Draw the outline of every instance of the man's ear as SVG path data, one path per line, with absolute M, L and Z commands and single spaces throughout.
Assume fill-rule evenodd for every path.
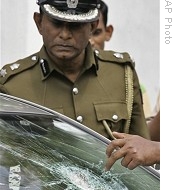
M 114 29 L 112 25 L 108 25 L 106 28 L 105 34 L 106 32 L 105 41 L 109 41 L 111 39 L 113 32 Z
M 42 35 L 42 29 L 41 25 L 42 21 L 42 15 L 39 13 L 35 12 L 33 16 L 33 18 L 37 27 L 40 34 Z

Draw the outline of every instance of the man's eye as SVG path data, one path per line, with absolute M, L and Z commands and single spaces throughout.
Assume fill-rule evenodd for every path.
M 101 34 L 102 32 L 102 30 L 100 29 L 95 30 L 92 34 L 93 36 L 97 36 Z
M 69 27 L 73 29 L 78 29 L 84 27 L 85 23 L 69 23 Z
M 63 26 L 63 22 L 60 21 L 55 19 L 52 19 L 52 23 L 56 26 Z
M 84 27 L 85 23 L 66 23 L 66 25 L 71 31 L 71 29 L 73 30 L 77 29 L 76 30 L 81 28 Z M 58 27 L 61 27 L 65 25 L 65 22 L 54 19 L 52 19 L 53 26 L 54 25 Z

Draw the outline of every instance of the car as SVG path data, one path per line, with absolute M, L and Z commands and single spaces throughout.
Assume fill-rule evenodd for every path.
M 117 161 L 113 166 L 110 171 L 104 171 L 104 167 L 106 160 L 106 156 L 105 152 L 110 140 L 102 136 L 96 132 L 81 124 L 65 116 L 50 109 L 16 97 L 0 93 L 0 189 L 4 190 L 8 189 L 17 190 L 76 190 L 156 190 L 160 189 L 160 173 L 151 166 L 147 167 L 139 166 L 133 170 L 129 170 L 121 165 L 121 160 Z

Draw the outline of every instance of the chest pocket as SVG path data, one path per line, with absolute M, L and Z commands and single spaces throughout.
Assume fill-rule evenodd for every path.
M 107 131 L 110 137 L 111 135 L 111 131 L 115 131 L 122 132 L 124 131 L 124 126 L 126 122 L 129 118 L 128 112 L 127 109 L 127 104 L 124 102 L 98 102 L 94 103 L 94 105 L 95 110 L 97 119 L 100 122 L 102 122 Z

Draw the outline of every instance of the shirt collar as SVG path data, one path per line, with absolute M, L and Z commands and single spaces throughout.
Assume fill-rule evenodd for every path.
M 87 46 L 85 52 L 86 50 L 85 55 L 85 60 L 83 69 L 81 73 L 85 72 L 87 70 L 93 69 L 96 75 L 97 75 L 98 65 L 98 63 L 96 59 L 96 56 L 90 44 L 90 42 Z
M 41 67 L 42 80 L 44 80 L 48 78 L 49 76 L 54 70 L 60 73 L 62 73 L 55 65 L 51 59 L 49 57 L 44 46 L 44 44 L 39 52 L 39 59 L 40 69 Z M 98 65 L 97 58 L 96 60 L 96 55 L 95 55 L 93 50 L 89 42 L 88 44 L 85 51 L 85 62 L 84 67 L 82 71 L 82 73 L 86 71 L 86 70 L 93 69 L 96 75 L 97 75 Z

